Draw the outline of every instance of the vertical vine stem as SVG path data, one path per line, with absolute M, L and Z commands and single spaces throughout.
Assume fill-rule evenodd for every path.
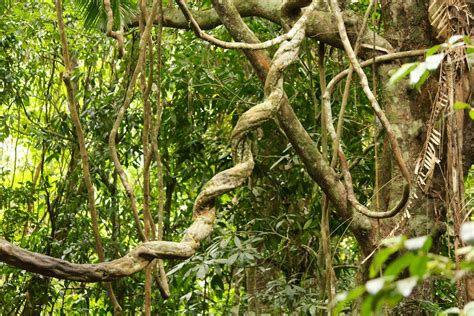
M 350 89 L 354 68 L 352 64 L 349 67 L 346 82 L 344 88 L 343 96 L 337 124 L 336 133 L 335 138 L 333 138 L 333 152 L 331 164 L 333 168 L 336 166 L 338 154 L 337 154 L 341 140 L 342 136 L 342 129 L 344 121 L 345 110 L 347 105 Z M 358 33 L 356 41 L 354 47 L 354 53 L 357 57 L 363 35 L 367 26 L 368 18 L 374 4 L 375 0 L 371 0 L 369 4 L 365 13 L 363 20 L 362 25 Z M 322 92 L 324 100 L 324 95 L 326 91 Z
M 111 156 L 116 169 L 130 202 L 137 231 L 141 240 L 146 241 L 148 240 L 141 226 L 135 195 L 132 187 L 128 179 L 128 177 L 119 159 L 116 144 L 116 140 L 119 128 L 122 121 L 131 102 L 136 81 L 145 61 L 146 47 L 149 41 L 152 27 L 153 25 L 153 19 L 156 14 L 158 6 L 158 0 L 154 0 L 150 15 L 148 16 L 144 30 L 140 38 L 138 60 L 128 87 L 126 93 L 124 101 L 118 112 L 117 116 L 109 136 L 109 147 Z
M 325 271 L 322 286 L 323 293 L 327 293 L 328 306 L 330 307 L 335 296 L 335 292 L 333 276 L 333 271 L 331 250 L 330 241 L 329 210 L 329 201 L 327 195 L 323 193 L 321 201 L 321 238 L 320 242 L 321 246 L 321 255 L 324 259 L 324 263 Z M 321 133 L 322 155 L 327 161 L 328 153 L 328 127 L 329 123 L 326 119 L 328 109 L 323 106 L 321 108 Z M 320 84 L 321 93 L 323 96 L 327 87 L 326 82 L 325 59 L 325 44 L 320 42 L 318 50 L 318 61 Z
M 375 212 L 368 209 L 357 200 L 353 191 L 352 178 L 348 168 L 347 162 L 340 146 L 334 148 L 339 151 L 338 155 L 341 162 L 341 166 L 343 170 L 344 179 L 348 195 L 348 200 L 355 209 L 364 215 L 375 218 L 381 218 L 394 216 L 406 206 L 408 202 L 410 194 L 411 178 L 411 174 L 408 169 L 403 158 L 399 144 L 394 131 L 383 110 L 382 110 L 369 86 L 367 77 L 362 69 L 348 38 L 341 11 L 336 0 L 329 0 L 335 15 L 342 43 L 354 69 L 360 78 L 361 84 L 364 92 L 369 100 L 376 115 L 386 130 L 394 157 L 407 183 L 404 190 L 402 198 L 396 207 L 390 211 L 382 212 Z M 333 138 L 337 138 L 336 133 L 332 125 L 332 119 L 328 116 L 327 120 L 331 123 L 329 127 L 330 131 L 333 135 Z M 330 107 L 330 104 L 326 101 L 323 106 Z
M 114 20 L 113 12 L 110 0 L 104 0 L 103 2 L 106 13 L 107 18 L 106 31 L 107 35 L 117 40 L 119 54 L 119 58 L 120 57 L 124 56 L 125 52 L 124 45 L 124 26 L 122 20 L 120 23 L 120 27 L 119 31 L 115 31 L 113 30 Z
M 144 167 L 143 168 L 143 203 L 144 233 L 148 240 L 154 240 L 156 235 L 154 222 L 150 210 L 151 199 L 150 180 L 150 157 L 149 153 L 150 149 L 149 138 L 149 134 L 151 122 L 151 109 L 149 97 L 153 80 L 153 48 L 150 37 L 144 49 L 150 48 L 148 56 L 150 70 L 148 74 L 148 80 L 146 77 L 146 71 L 147 67 L 146 62 L 143 62 L 140 74 L 140 86 L 142 95 L 143 107 L 143 122 L 142 139 Z M 152 276 L 154 268 L 152 263 L 145 268 L 144 301 L 144 315 L 148 316 L 151 315 L 152 295 Z M 140 10 L 139 26 L 140 30 L 140 34 L 142 37 L 145 29 L 147 14 L 147 8 L 145 0 L 140 0 L 139 4 Z
M 158 144 L 158 138 L 160 133 L 160 129 L 162 121 L 163 105 L 161 99 L 161 87 L 162 53 L 163 15 L 163 4 L 162 0 L 158 0 L 158 14 L 159 18 L 157 32 L 157 51 L 156 74 L 156 109 L 154 125 L 153 124 L 151 140 L 152 148 L 148 155 L 154 154 L 157 166 L 158 188 L 158 209 L 157 213 L 158 221 L 158 228 L 156 237 L 159 242 L 164 238 L 164 206 L 166 197 L 165 196 L 163 174 L 163 165 Z M 170 296 L 170 292 L 163 260 L 161 259 L 157 259 L 158 271 L 157 283 L 162 297 L 165 299 Z
M 408 169 L 402 156 L 402 154 L 394 131 L 384 112 L 381 108 L 376 99 L 369 86 L 367 77 L 360 65 L 348 38 L 342 14 L 336 0 L 330 0 L 336 19 L 342 43 L 354 69 L 360 78 L 361 83 L 363 90 L 370 102 L 375 113 L 387 132 L 388 138 L 396 161 L 407 183 L 411 185 L 411 174 Z
M 58 23 L 59 32 L 65 69 L 63 76 L 63 80 L 65 84 L 67 93 L 67 103 L 75 129 L 80 152 L 83 170 L 83 176 L 88 194 L 88 203 L 91 216 L 92 226 L 95 243 L 95 248 L 100 262 L 105 262 L 105 256 L 99 230 L 98 217 L 95 201 L 95 190 L 91 178 L 87 150 L 85 144 L 85 139 L 79 116 L 77 110 L 77 103 L 75 99 L 75 92 L 71 80 L 72 70 L 72 64 L 69 52 L 67 38 L 64 25 L 62 4 L 61 0 L 55 0 L 55 6 Z M 106 282 L 105 286 L 114 308 L 115 314 L 121 314 L 122 309 L 118 301 L 115 296 L 111 282 Z

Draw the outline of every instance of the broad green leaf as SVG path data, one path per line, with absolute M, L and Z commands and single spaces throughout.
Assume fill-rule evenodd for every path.
M 419 237 L 418 237 L 406 240 L 404 244 L 405 248 L 409 250 L 416 250 L 421 249 L 427 240 L 429 238 L 426 236 L 421 236 Z
M 428 57 L 434 54 L 440 49 L 441 45 L 436 45 L 432 47 L 426 52 L 426 57 Z
M 237 253 L 234 254 L 230 257 L 228 258 L 227 263 L 228 265 L 232 265 L 237 259 L 239 254 Z
M 410 84 L 414 85 L 418 83 L 425 72 L 427 71 L 425 62 L 423 62 L 419 64 L 410 72 Z
M 426 65 L 426 69 L 430 71 L 436 70 L 438 68 L 445 56 L 444 52 L 439 54 L 433 55 L 432 56 L 428 56 L 425 61 Z
M 418 64 L 419 63 L 409 63 L 401 66 L 391 77 L 389 81 L 389 84 L 393 84 L 397 82 L 407 76 Z
M 377 294 L 379 291 L 383 289 L 385 282 L 385 278 L 381 277 L 379 278 L 373 279 L 366 282 L 365 287 L 368 293 L 372 294 L 373 295 Z
M 199 266 L 196 276 L 199 279 L 203 279 L 207 273 L 208 271 L 208 266 L 205 264 L 203 264 Z
M 242 248 L 242 244 L 240 240 L 236 235 L 234 238 L 234 242 L 237 247 L 237 248 L 241 249 Z
M 225 238 L 225 237 L 221 240 L 220 244 L 220 248 L 223 249 L 225 249 L 227 246 L 230 240 L 229 238 Z
M 473 121 L 474 119 L 474 109 L 471 109 L 469 112 L 469 116 Z
M 463 223 L 460 230 L 460 236 L 463 241 L 467 243 L 472 244 L 474 243 L 474 222 L 465 222 L 467 223 Z
M 431 236 L 428 236 L 428 237 L 423 246 L 420 250 L 426 254 L 428 253 L 431 248 L 433 240 L 432 242 L 432 240 Z
M 470 106 L 470 105 L 466 103 L 458 101 L 456 102 L 455 102 L 453 106 L 454 110 L 463 110 L 471 107 Z
M 397 276 L 405 269 L 410 266 L 411 262 L 414 260 L 415 256 L 412 252 L 407 252 L 402 256 L 398 258 L 394 261 L 385 269 L 384 274 L 384 275 Z
M 365 292 L 365 287 L 363 286 L 358 286 L 352 290 L 346 295 L 344 299 L 337 304 L 335 309 L 334 311 L 334 315 L 338 315 L 344 308 L 347 303 L 352 301 L 358 298 L 364 294 Z
M 396 285 L 397 289 L 404 297 L 408 297 L 411 293 L 416 285 L 418 280 L 419 279 L 415 277 L 411 277 L 409 278 L 403 279 L 396 282 Z
M 410 274 L 412 276 L 417 276 L 421 278 L 424 277 L 425 274 L 427 270 L 427 265 L 429 260 L 427 256 L 425 255 L 421 255 L 414 259 L 412 263 L 409 268 Z
M 368 296 L 363 302 L 361 306 L 361 315 L 373 315 L 374 305 L 374 296 Z
M 398 244 L 397 246 L 381 249 L 376 255 L 370 267 L 370 271 L 369 276 L 372 278 L 376 276 L 379 273 L 382 266 L 391 255 L 399 250 Z
M 353 289 L 353 290 L 349 292 L 346 299 L 349 300 L 353 300 L 361 296 L 365 291 L 365 287 L 361 286 L 359 286 Z

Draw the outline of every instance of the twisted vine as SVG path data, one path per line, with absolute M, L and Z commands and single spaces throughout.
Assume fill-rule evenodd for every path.
M 315 7 L 311 6 L 300 19 L 299 27 L 290 41 L 283 42 L 275 54 L 271 64 L 265 84 L 265 101 L 251 108 L 241 116 L 232 133 L 232 149 L 234 161 L 234 166 L 215 175 L 204 186 L 195 201 L 193 211 L 193 224 L 186 230 L 181 242 L 155 241 L 145 242 L 123 257 L 109 262 L 102 262 L 95 264 L 78 264 L 41 254 L 32 252 L 15 246 L 4 239 L 0 239 L 0 260 L 7 263 L 25 270 L 52 277 L 87 282 L 108 281 L 128 276 L 144 269 L 155 259 L 183 259 L 191 257 L 195 252 L 201 240 L 207 238 L 211 232 L 215 216 L 214 202 L 217 197 L 241 185 L 251 175 L 254 164 L 248 134 L 259 126 L 275 117 L 285 97 L 283 86 L 283 71 L 297 59 L 300 45 L 305 37 L 305 27 L 308 16 Z M 120 119 L 129 103 L 128 97 L 119 112 L 119 117 L 116 121 L 113 131 L 117 132 Z M 149 33 L 150 21 L 149 17 L 140 44 L 144 45 Z M 110 140 L 115 150 L 115 136 L 113 132 Z M 138 72 L 134 72 L 134 80 L 138 76 Z M 152 13 L 156 10 L 155 4 Z
M 250 147 L 250 141 L 247 135 L 261 125 L 266 122 L 274 118 L 284 97 L 283 82 L 283 73 L 285 69 L 297 59 L 299 48 L 302 41 L 305 37 L 305 27 L 309 10 L 300 19 L 299 27 L 296 31 L 294 36 L 290 41 L 286 41 L 281 44 L 272 61 L 268 75 L 264 86 L 265 99 L 263 102 L 251 108 L 243 114 L 241 116 L 233 130 L 231 139 L 232 153 L 235 165 L 231 168 L 218 173 L 205 184 L 194 203 L 193 214 L 195 221 L 187 231 L 183 241 L 198 241 L 208 236 L 203 236 L 203 232 L 210 232 L 215 213 L 214 204 L 215 199 L 222 194 L 242 185 L 245 180 L 251 175 L 254 165 L 253 156 Z M 194 229 L 195 225 L 201 229 Z

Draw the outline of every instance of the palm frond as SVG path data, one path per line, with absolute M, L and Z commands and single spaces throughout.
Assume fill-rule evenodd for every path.
M 103 0 L 73 0 L 83 18 L 85 27 L 88 28 L 98 28 L 97 27 L 105 29 L 106 23 L 106 14 L 103 5 Z M 132 20 L 134 16 L 138 13 L 138 6 L 136 0 L 112 0 L 111 3 L 114 16 L 114 29 L 119 29 L 121 22 L 125 25 Z

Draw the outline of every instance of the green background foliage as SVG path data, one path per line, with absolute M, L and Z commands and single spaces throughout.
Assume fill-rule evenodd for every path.
M 0 236 L 24 248 L 77 263 L 97 262 L 75 132 L 67 109 L 62 76 L 63 69 L 54 3 L 50 0 L 2 1 L 0 13 Z M 162 301 L 158 291 L 153 291 L 153 310 L 161 315 L 188 314 L 229 314 L 239 299 L 241 313 L 250 304 L 246 279 L 249 268 L 271 274 L 271 281 L 258 291 L 259 300 L 267 302 L 275 313 L 318 314 L 326 309 L 325 296 L 320 287 L 320 242 L 321 192 L 305 172 L 302 163 L 274 122 L 268 122 L 254 133 L 256 164 L 250 183 L 219 198 L 217 221 L 212 238 L 202 245 L 198 254 L 185 261 L 170 260 L 165 263 L 170 282 L 171 298 Z M 200 40 L 190 31 L 165 29 L 162 40 L 163 54 L 162 84 L 163 120 L 159 141 L 164 167 L 164 181 L 166 192 L 164 240 L 179 240 L 191 222 L 193 202 L 203 184 L 216 173 L 232 165 L 229 141 L 232 129 L 241 114 L 264 98 L 262 87 L 245 58 L 239 51 L 223 50 Z M 72 80 L 76 90 L 96 194 L 100 229 L 107 261 L 122 256 L 139 243 L 127 198 L 110 159 L 107 142 L 117 109 L 122 103 L 138 54 L 138 30 L 127 30 L 126 57 L 118 60 L 114 40 L 105 36 L 104 13 L 98 0 L 65 1 L 65 20 L 74 67 Z M 30 305 L 46 314 L 111 314 L 112 308 L 102 286 L 47 278 L 0 264 L 0 314 L 18 314 Z M 362 204 L 371 200 L 374 188 L 374 149 L 364 152 L 373 142 L 377 127 L 368 101 L 358 85 L 351 88 L 344 128 L 344 142 L 349 160 L 362 159 L 353 172 L 356 193 Z M 315 141 L 320 143 L 319 81 L 316 66 L 318 46 L 309 39 L 304 45 L 299 63 L 290 67 L 285 84 L 286 92 L 298 116 Z M 140 94 L 137 88 L 132 103 L 119 131 L 119 154 L 138 192 L 138 204 L 142 206 L 143 198 L 141 194 L 143 113 Z M 350 223 L 331 218 L 331 241 L 338 292 L 349 291 L 355 287 L 360 252 L 354 238 L 348 231 Z M 143 306 L 143 272 L 112 283 L 122 307 L 130 314 L 140 313 Z M 348 67 L 348 62 L 339 51 L 328 49 L 326 54 L 327 80 Z M 441 310 L 455 305 L 453 284 L 440 280 L 436 287 L 438 301 L 433 303 Z M 427 265 L 427 248 L 414 253 L 408 252 L 387 267 L 388 275 L 397 276 L 415 256 Z M 137 12 L 135 1 L 114 1 L 115 27 L 122 21 L 128 22 Z M 247 24 L 263 39 L 275 37 L 280 31 L 274 24 L 257 19 L 246 19 Z M 383 300 L 400 300 L 393 277 L 383 291 Z M 158 180 L 154 170 L 152 176 L 152 210 L 157 210 Z M 401 249 L 400 243 L 377 254 L 377 259 Z M 231 39 L 222 26 L 211 32 L 221 39 Z M 472 178 L 466 182 L 468 203 L 472 203 L 473 185 Z M 335 93 L 333 111 L 339 111 L 342 88 Z M 410 275 L 423 278 L 422 266 L 410 268 Z M 359 1 L 352 9 L 363 13 L 368 1 Z M 193 7 L 208 8 L 211 1 L 193 1 Z M 362 306 L 378 306 L 375 297 L 365 299 Z M 379 260 L 372 277 L 376 276 L 387 257 Z M 350 293 L 352 299 L 364 294 L 360 287 Z M 448 247 L 442 246 L 441 255 L 452 256 Z M 151 94 L 151 103 L 157 104 L 156 93 Z M 450 272 L 451 266 L 441 268 Z

